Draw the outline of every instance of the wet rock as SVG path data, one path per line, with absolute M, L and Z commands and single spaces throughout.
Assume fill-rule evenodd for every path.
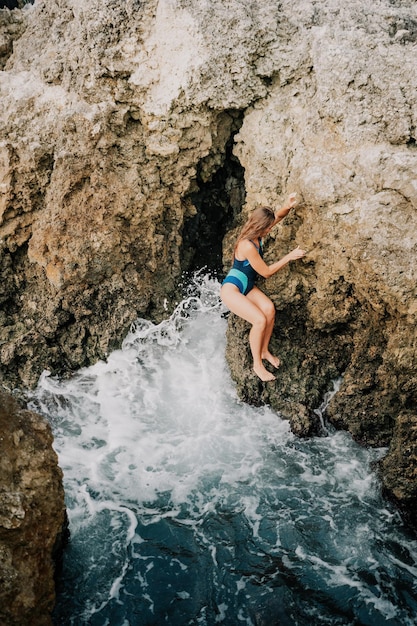
M 405 410 L 398 415 L 395 423 L 395 427 L 390 449 L 386 457 L 380 462 L 379 467 L 385 494 L 397 504 L 403 512 L 406 518 L 413 526 L 417 528 L 417 410 Z
M 0 623 L 15 626 L 30 624 L 42 626 L 52 624 L 51 614 L 55 600 L 55 588 L 54 577 L 57 561 L 65 533 L 66 519 L 62 481 L 62 473 L 57 464 L 57 457 L 52 448 L 52 437 L 49 425 L 38 414 L 20 409 L 12 397 L 0 390 Z

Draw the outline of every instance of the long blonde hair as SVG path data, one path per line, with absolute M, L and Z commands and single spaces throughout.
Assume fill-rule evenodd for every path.
M 233 256 L 235 256 L 236 249 L 238 245 L 243 239 L 247 239 L 251 240 L 259 238 L 265 234 L 273 225 L 275 221 L 275 215 L 273 210 L 269 207 L 257 207 L 250 215 L 239 234 L 236 243 L 234 247 Z

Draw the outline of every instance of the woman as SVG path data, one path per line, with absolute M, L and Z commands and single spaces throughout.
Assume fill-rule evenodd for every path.
M 222 285 L 220 295 L 223 302 L 231 311 L 248 322 L 252 325 L 249 335 L 249 341 L 253 359 L 253 369 L 257 376 L 264 382 L 275 380 L 275 376 L 264 367 L 263 360 L 268 361 L 273 367 L 278 368 L 280 364 L 280 360 L 269 352 L 269 342 L 273 331 L 275 316 L 275 308 L 272 302 L 254 283 L 258 274 L 265 278 L 272 276 L 291 261 L 302 258 L 306 252 L 298 247 L 290 252 L 280 260 L 268 266 L 263 260 L 262 238 L 268 234 L 275 224 L 282 220 L 296 204 L 296 193 L 289 195 L 287 206 L 282 208 L 275 213 L 272 209 L 265 207 L 258 208 L 254 210 L 239 234 L 234 250 L 234 262 Z

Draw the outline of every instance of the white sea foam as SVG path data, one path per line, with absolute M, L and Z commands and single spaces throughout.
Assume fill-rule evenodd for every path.
M 262 435 L 273 426 L 277 444 L 291 436 L 287 424 L 266 407 L 256 410 L 241 404 L 236 398 L 224 359 L 225 320 L 219 315 L 219 305 L 205 307 L 198 300 L 192 299 L 182 304 L 169 321 L 156 326 L 139 322 L 125 340 L 122 349 L 113 353 L 108 360 L 82 371 L 72 380 L 64 383 L 52 379 L 45 373 L 40 380 L 38 395 L 40 399 L 53 395 L 66 397 L 54 419 L 56 446 L 66 477 L 99 493 L 148 504 L 158 499 L 159 494 L 169 491 L 172 504 L 183 504 L 193 492 L 199 491 L 207 475 L 217 475 L 220 484 L 234 484 L 239 481 L 252 480 L 257 467 L 262 461 Z M 199 307 L 200 318 L 191 321 L 186 310 Z
M 352 612 L 367 604 L 371 619 L 391 619 L 393 624 L 411 624 L 407 607 L 396 607 L 397 590 L 385 585 L 386 569 L 413 588 L 417 572 L 416 545 L 391 532 L 394 515 L 382 502 L 376 478 L 368 466 L 382 451 L 368 451 L 356 445 L 346 433 L 328 432 L 328 437 L 299 441 L 291 434 L 288 423 L 266 406 L 254 408 L 239 401 L 224 358 L 226 322 L 218 296 L 219 284 L 211 279 L 200 276 L 198 288 L 181 302 L 171 317 L 158 325 L 138 319 L 119 351 L 64 382 L 43 374 L 32 404 L 50 417 L 55 436 L 55 445 L 64 474 L 75 562 L 83 557 L 85 570 L 77 585 L 77 608 L 67 622 L 74 625 L 97 617 L 97 623 L 123 623 L 123 619 L 111 617 L 114 607 L 130 606 L 131 598 L 140 597 L 142 611 L 162 620 L 160 585 L 167 569 L 172 572 L 170 606 L 192 606 L 196 563 L 200 557 L 209 571 L 217 602 L 210 618 L 207 598 L 193 610 L 193 624 L 225 623 L 239 613 L 239 622 L 253 624 L 253 597 L 263 606 L 286 582 L 286 572 L 320 595 L 330 593 L 334 604 L 343 599 Z M 306 615 L 329 622 L 322 606 L 313 607 L 289 587 L 287 593 Z M 382 556 L 381 547 L 390 531 L 396 554 Z M 188 623 L 182 616 L 176 623 Z

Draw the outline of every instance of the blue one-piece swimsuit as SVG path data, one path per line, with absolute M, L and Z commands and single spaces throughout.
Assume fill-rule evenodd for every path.
M 239 290 L 243 295 L 247 295 L 255 285 L 256 278 L 258 274 L 251 266 L 248 260 L 240 261 L 235 258 L 233 265 L 224 280 L 222 284 L 231 283 L 237 286 Z M 263 253 L 262 240 L 259 241 L 259 247 L 251 240 L 250 240 L 258 251 L 261 257 L 263 257 Z

